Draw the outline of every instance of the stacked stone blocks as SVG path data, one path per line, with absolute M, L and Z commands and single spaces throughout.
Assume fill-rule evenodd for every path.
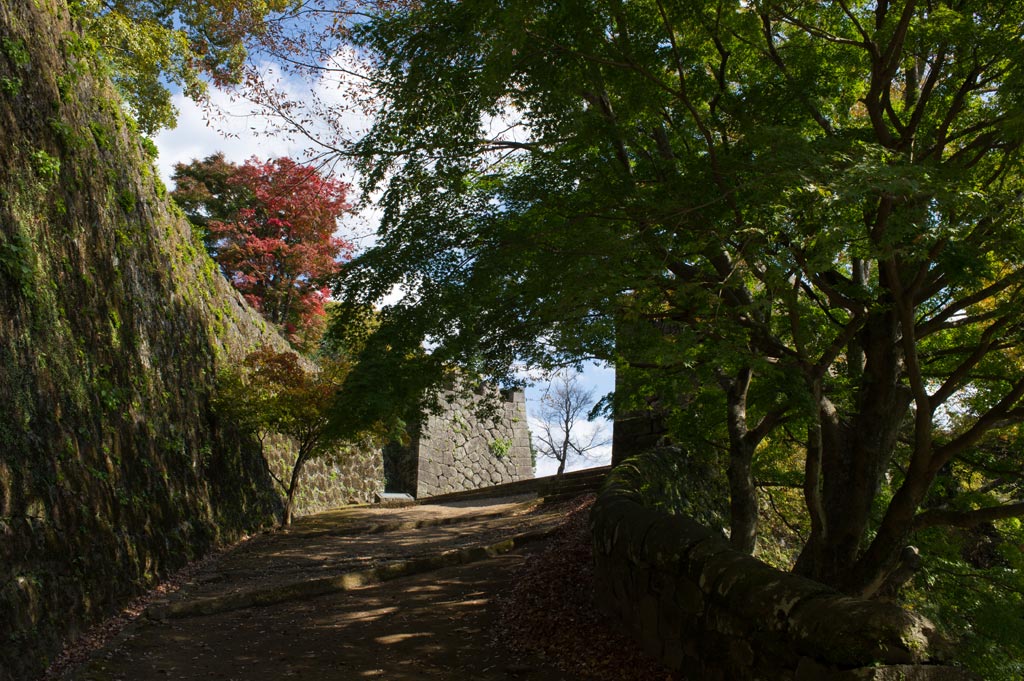
M 960 680 L 974 678 L 963 670 L 936 664 L 944 645 L 928 620 L 893 604 L 848 597 L 816 582 L 771 568 L 750 556 L 733 550 L 723 536 L 686 517 L 646 508 L 629 484 L 615 474 L 599 496 L 592 513 L 597 605 L 625 625 L 647 652 L 687 678 L 708 681 L 745 680 L 878 679 Z
M 520 390 L 503 393 L 490 389 L 468 398 L 451 394 L 441 412 L 427 415 L 411 445 L 416 461 L 415 469 L 416 479 L 412 483 L 414 496 L 422 498 L 533 478 L 533 470 L 524 394 Z M 494 415 L 480 415 L 482 403 L 491 402 L 489 412 Z
M 371 503 L 384 488 L 383 457 L 380 449 L 366 444 L 347 445 L 340 445 L 333 453 L 307 461 L 300 477 L 293 508 L 294 517 L 305 516 L 350 504 Z M 285 438 L 270 436 L 274 446 L 266 451 L 268 466 L 277 478 L 285 481 L 289 479 L 296 455 L 295 448 Z

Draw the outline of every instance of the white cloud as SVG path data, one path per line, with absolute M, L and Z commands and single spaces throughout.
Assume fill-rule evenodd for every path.
M 330 128 L 343 138 L 349 140 L 356 139 L 368 132 L 378 100 L 370 85 L 370 71 L 364 60 L 351 48 L 343 48 L 334 54 L 316 80 L 311 92 L 323 106 L 330 110 Z
M 177 128 L 162 131 L 154 140 L 159 152 L 157 166 L 161 177 L 168 188 L 173 188 L 172 176 L 175 165 L 206 157 L 221 151 L 229 162 L 240 163 L 254 156 L 265 159 L 287 156 L 297 159 L 307 159 L 324 150 L 316 147 L 307 137 L 282 131 L 282 120 L 271 115 L 256 113 L 258 107 L 251 102 L 233 96 L 227 92 L 211 88 L 209 104 L 200 105 L 178 92 L 173 100 L 179 112 Z M 269 63 L 260 66 L 264 80 L 291 100 L 309 102 L 314 94 L 330 104 L 339 117 L 329 121 L 310 116 L 307 133 L 327 140 L 343 129 L 348 131 L 348 140 L 366 131 L 371 120 L 358 107 L 346 107 L 345 90 L 354 77 L 327 71 L 311 85 L 297 79 L 284 77 Z M 375 244 L 381 213 L 372 200 L 357 213 L 350 214 L 342 220 L 338 235 L 352 242 L 358 252 Z M 356 201 L 358 179 L 351 165 L 339 162 L 320 169 L 352 185 L 352 202 Z M 336 59 L 350 69 L 361 68 L 350 55 Z
M 299 156 L 303 149 L 287 139 L 266 135 L 267 120 L 250 115 L 251 104 L 233 101 L 227 93 L 211 89 L 211 111 L 220 111 L 221 115 L 212 120 L 210 112 L 182 94 L 174 95 L 174 103 L 179 111 L 177 127 L 158 134 L 154 140 L 159 150 L 157 165 L 162 178 L 169 188 L 173 186 L 171 179 L 174 165 L 206 157 L 221 150 L 229 161 L 240 163 L 255 155 L 263 159 L 288 155 Z

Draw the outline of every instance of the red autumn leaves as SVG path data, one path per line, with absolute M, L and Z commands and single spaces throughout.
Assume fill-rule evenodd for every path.
M 226 161 L 221 153 L 174 167 L 176 188 L 172 194 L 190 220 L 204 231 L 204 243 L 228 279 L 268 320 L 280 326 L 294 341 L 307 341 L 322 328 L 328 290 L 326 282 L 351 255 L 351 243 L 335 235 L 339 218 L 349 209 L 347 183 L 323 176 L 315 167 L 300 164 L 286 157 L 265 161 L 253 157 L 240 166 Z

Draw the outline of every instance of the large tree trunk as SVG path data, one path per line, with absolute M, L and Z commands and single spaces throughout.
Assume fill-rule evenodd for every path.
M 743 368 L 735 378 L 722 382 L 727 394 L 728 424 L 730 447 L 728 477 L 730 492 L 730 537 L 733 547 L 751 555 L 756 547 L 758 527 L 758 511 L 757 494 L 752 471 L 752 458 L 758 443 L 748 430 L 747 415 L 747 395 L 752 376 L 750 368 Z
M 845 401 L 852 407 L 845 419 L 829 396 L 819 395 L 820 457 L 820 521 L 812 524 L 812 533 L 794 568 L 796 572 L 849 592 L 859 592 L 863 585 L 863 564 L 858 564 L 868 530 L 873 506 L 896 447 L 898 434 L 907 414 L 912 397 L 909 390 L 901 383 L 901 357 L 897 316 L 893 311 L 882 311 L 869 318 L 857 341 L 864 354 L 864 369 L 851 396 L 834 395 L 836 402 Z M 879 557 L 883 561 L 896 561 L 902 546 L 895 546 L 891 556 Z M 808 457 L 818 455 L 813 441 L 809 447 Z

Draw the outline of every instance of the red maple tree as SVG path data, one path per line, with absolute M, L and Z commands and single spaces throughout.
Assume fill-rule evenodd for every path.
M 176 166 L 174 176 L 177 187 L 172 193 L 192 222 L 205 230 L 204 242 L 225 275 L 254 307 L 298 342 L 311 338 L 322 325 L 328 292 L 325 282 L 352 253 L 351 243 L 335 235 L 340 217 L 350 208 L 347 198 L 349 184 L 324 176 L 315 168 L 286 157 L 265 161 L 253 157 L 241 165 L 226 162 L 220 153 L 203 160 Z

